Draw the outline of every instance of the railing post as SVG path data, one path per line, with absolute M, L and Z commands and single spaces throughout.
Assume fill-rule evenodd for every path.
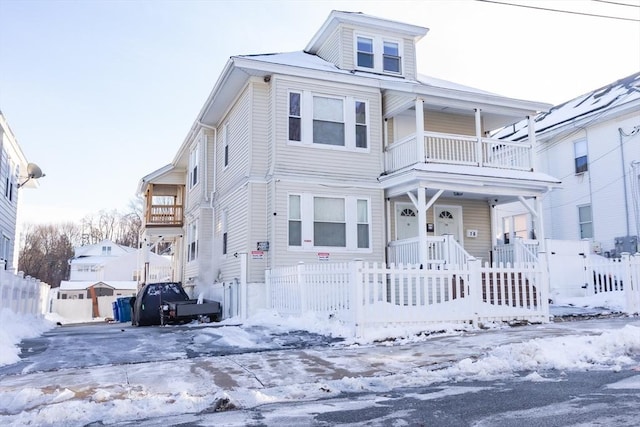
M 241 264 L 240 285 L 241 290 L 240 293 L 240 315 L 243 320 L 247 319 L 248 315 L 248 302 L 247 287 L 248 289 L 247 280 L 247 260 L 248 258 L 246 253 L 239 254 Z
M 363 266 L 363 261 L 353 261 L 349 263 L 350 267 L 351 299 L 349 306 L 352 311 L 354 327 L 354 334 L 356 338 L 364 337 L 364 321 L 363 280 L 362 270 Z
M 544 317 L 546 323 L 550 322 L 549 307 L 550 283 L 550 278 L 547 260 L 547 256 L 546 252 L 538 252 L 538 260 L 537 267 L 540 271 L 539 275 L 540 279 L 540 289 L 539 294 L 541 310 Z
M 271 292 L 271 270 L 266 268 L 265 273 L 265 287 L 266 309 L 270 310 L 273 309 L 272 299 Z
M 481 111 L 479 108 L 475 108 L 475 128 L 477 141 L 476 152 L 478 166 L 483 166 L 484 162 L 483 155 L 482 129 L 481 115 Z
M 425 141 L 424 116 L 424 102 L 422 98 L 416 98 L 415 102 L 416 122 L 416 139 L 418 159 L 420 159 L 420 162 L 426 162 Z
M 633 295 L 634 287 L 632 282 L 631 267 L 631 258 L 629 253 L 625 252 L 621 253 L 622 275 L 622 285 L 624 290 L 625 300 L 625 312 L 628 314 L 632 314 L 634 311 L 634 300 Z
M 481 261 L 472 256 L 467 261 L 466 265 L 468 266 L 468 279 L 467 283 L 468 307 L 472 323 L 477 328 L 480 318 L 480 312 L 483 300 L 483 288 L 481 266 Z M 459 269 L 464 268 L 464 266 L 460 266 Z
M 307 299 L 306 278 L 304 274 L 304 269 L 305 267 L 303 262 L 299 262 L 297 266 L 297 279 L 300 295 L 300 313 L 302 314 L 306 311 L 307 307 Z
M 528 124 L 528 136 L 530 148 L 529 149 L 529 160 L 530 164 L 529 166 L 531 171 L 535 170 L 536 154 L 536 138 L 535 121 L 532 115 L 527 116 Z

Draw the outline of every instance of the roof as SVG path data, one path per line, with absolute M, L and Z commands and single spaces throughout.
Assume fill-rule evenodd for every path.
M 60 286 L 60 290 L 85 290 L 95 285 L 103 284 L 116 290 L 137 290 L 138 285 L 137 281 L 116 281 L 101 280 L 97 281 L 61 281 Z
M 605 113 L 632 103 L 640 102 L 640 71 L 614 82 L 551 108 L 548 112 L 538 114 L 535 118 L 536 131 L 537 135 L 558 131 L 565 127 L 574 125 L 578 121 L 583 120 L 594 121 L 605 118 Z M 519 140 L 528 137 L 528 122 L 524 120 L 505 128 L 495 134 L 495 137 L 513 140 Z

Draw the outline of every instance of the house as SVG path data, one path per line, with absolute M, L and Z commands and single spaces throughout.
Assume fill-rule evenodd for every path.
M 111 304 L 119 297 L 129 297 L 137 293 L 139 283 L 145 279 L 151 282 L 171 280 L 172 276 L 171 261 L 167 258 L 152 252 L 145 254 L 145 262 L 141 250 L 116 244 L 107 238 L 97 244 L 81 246 L 74 248 L 74 257 L 69 261 L 70 269 L 70 280 L 62 281 L 53 298 L 52 311 L 71 319 L 90 319 L 94 317 L 110 317 L 112 313 Z
M 302 52 L 231 56 L 171 163 L 143 177 L 137 190 L 146 200 L 142 237 L 147 248 L 161 241 L 174 245 L 174 267 L 180 280 L 195 287 L 221 283 L 265 283 L 265 271 L 299 263 L 331 263 L 358 260 L 375 262 L 420 264 L 427 270 L 463 264 L 470 258 L 491 261 L 497 241 L 496 206 L 516 201 L 536 218 L 536 237 L 543 237 L 541 199 L 561 181 L 536 169 L 534 116 L 550 107 L 546 104 L 509 98 L 420 74 L 416 66 L 416 43 L 426 35 L 429 29 L 360 13 L 333 11 Z M 489 137 L 492 131 L 524 118 L 532 127 L 526 138 L 513 143 Z M 538 241 L 528 243 L 536 253 Z
M 16 244 L 16 226 L 19 202 L 19 191 L 23 188 L 38 188 L 38 181 L 30 178 L 28 170 L 29 164 L 24 154 L 1 111 L 0 112 L 0 262 L 3 268 L 16 272 L 18 261 L 17 254 L 18 248 Z
M 640 233 L 640 71 L 556 106 L 534 118 L 535 134 L 538 145 L 537 170 L 562 179 L 563 188 L 547 195 L 543 201 L 544 216 L 550 220 L 545 223 L 545 237 L 560 240 L 588 240 L 591 252 L 610 257 L 619 257 L 622 252 L 636 253 L 639 249 L 638 240 Z M 504 226 L 500 234 L 531 237 L 530 215 L 517 206 L 509 206 L 500 214 Z M 521 121 L 502 130 L 493 137 L 521 143 L 529 137 L 529 122 Z

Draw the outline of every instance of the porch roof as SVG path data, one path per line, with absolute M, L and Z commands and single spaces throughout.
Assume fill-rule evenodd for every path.
M 380 176 L 379 181 L 385 190 L 388 197 L 404 194 L 418 187 L 439 189 L 477 195 L 496 196 L 538 196 L 561 186 L 561 181 L 545 173 L 461 165 L 450 165 L 430 163 L 418 163 L 387 175 Z

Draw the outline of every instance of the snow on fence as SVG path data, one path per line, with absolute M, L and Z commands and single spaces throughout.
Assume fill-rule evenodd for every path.
M 48 293 L 49 286 L 36 279 L 29 276 L 25 277 L 21 271 L 17 275 L 0 268 L 0 309 L 6 308 L 17 314 L 27 314 L 38 315 L 43 313 L 46 297 Z
M 621 258 L 613 259 L 609 259 L 590 257 L 586 264 L 587 283 L 585 285 L 588 294 L 595 294 L 607 292 L 624 292 L 625 296 L 625 312 L 632 314 L 640 312 L 640 254 L 631 255 L 627 253 L 623 253 Z
M 414 325 L 445 322 L 466 322 L 507 321 L 517 319 L 539 322 L 547 322 L 549 318 L 548 303 L 548 279 L 545 265 L 531 263 L 518 265 L 482 266 L 479 260 L 472 259 L 462 266 L 451 266 L 447 269 L 421 269 L 419 265 L 389 265 L 357 261 L 346 263 L 300 264 L 296 266 L 267 270 L 266 277 L 268 307 L 286 314 L 300 314 L 307 311 L 325 313 L 353 325 L 357 336 L 363 335 L 366 328 L 394 325 Z

